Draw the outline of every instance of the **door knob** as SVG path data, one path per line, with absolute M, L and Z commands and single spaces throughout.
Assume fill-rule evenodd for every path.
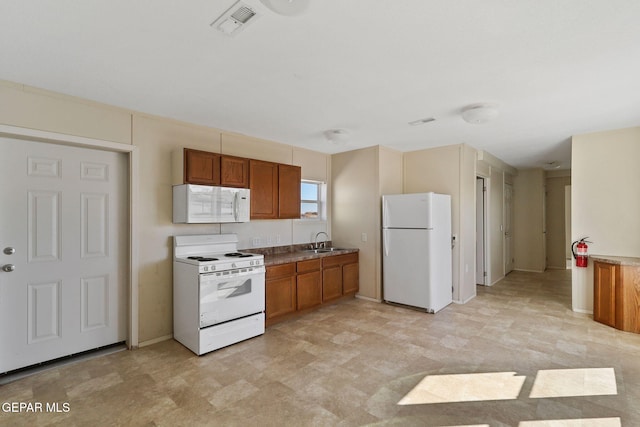
M 9 255 L 15 254 L 16 251 L 15 248 L 11 247 L 7 247 L 3 249 L 4 254 Z
M 2 270 L 5 272 L 13 272 L 15 269 L 15 265 L 11 264 L 6 264 L 2 266 Z

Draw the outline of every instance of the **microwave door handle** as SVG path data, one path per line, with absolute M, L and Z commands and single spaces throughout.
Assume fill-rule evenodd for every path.
M 234 197 L 234 217 L 235 221 L 238 221 L 239 213 L 239 193 L 237 192 L 235 192 Z

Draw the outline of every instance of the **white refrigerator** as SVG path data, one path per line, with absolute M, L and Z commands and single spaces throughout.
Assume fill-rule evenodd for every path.
M 431 192 L 425 193 L 382 195 L 383 223 L 382 227 L 383 241 L 383 297 L 385 301 L 416 307 L 434 314 L 452 302 L 452 245 L 451 222 L 451 196 Z

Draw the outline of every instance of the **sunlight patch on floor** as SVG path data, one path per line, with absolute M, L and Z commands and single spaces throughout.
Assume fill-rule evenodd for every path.
M 408 393 L 397 404 L 402 405 L 479 401 L 517 399 L 526 377 L 522 376 L 516 376 L 516 372 L 499 372 L 493 373 L 456 374 L 450 375 L 431 375 L 424 378 Z
M 569 369 L 547 370 L 539 370 L 530 393 L 530 398 L 574 397 L 579 396 L 616 395 L 617 391 L 614 368 L 591 368 L 589 369 Z
M 550 420 L 523 421 L 519 423 L 518 427 L 621 427 L 621 420 L 618 416 L 613 418 L 603 418 L 581 419 Z

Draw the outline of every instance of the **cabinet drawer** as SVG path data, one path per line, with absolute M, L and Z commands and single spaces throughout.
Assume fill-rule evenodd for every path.
M 285 264 L 270 266 L 266 266 L 266 279 L 270 279 L 272 278 L 290 276 L 295 275 L 296 271 L 296 267 L 295 263 L 289 263 Z
M 351 253 L 349 254 L 330 256 L 323 258 L 323 267 L 325 268 L 330 266 L 341 265 L 345 264 L 358 262 L 358 253 Z
M 321 266 L 321 259 L 310 259 L 312 260 L 298 261 L 297 264 L 297 272 L 299 273 L 309 271 L 320 270 Z

